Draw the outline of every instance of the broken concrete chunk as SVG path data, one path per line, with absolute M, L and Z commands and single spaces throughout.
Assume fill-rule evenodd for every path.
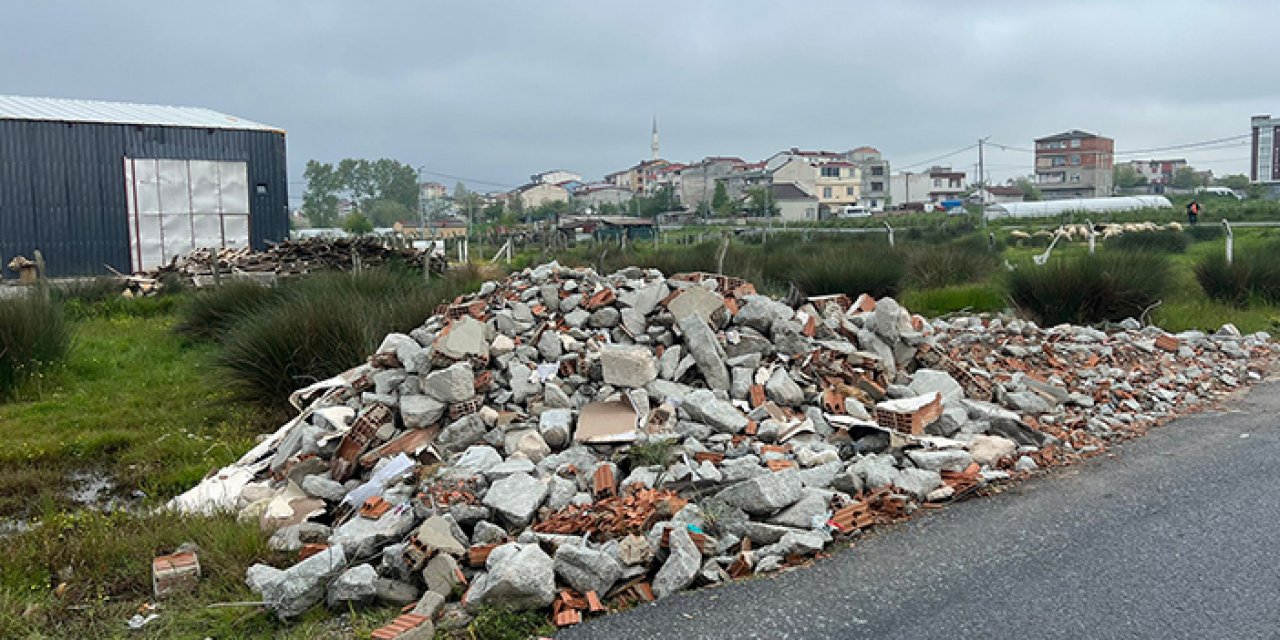
M 689 586 L 693 581 L 702 565 L 702 555 L 684 527 L 673 527 L 669 535 L 669 555 L 654 579 L 652 586 L 655 595 L 659 598 L 666 597 Z
M 422 383 L 424 393 L 443 403 L 456 403 L 468 400 L 475 395 L 475 387 L 474 374 L 469 362 L 457 362 L 446 369 L 434 371 L 426 375 Z
M 578 592 L 583 593 L 594 591 L 598 594 L 607 594 L 615 582 L 621 577 L 622 569 L 617 560 L 605 552 L 591 549 L 584 546 L 570 545 L 562 545 L 556 551 L 554 559 L 554 569 L 556 574 Z
M 267 581 L 261 584 L 263 599 L 280 619 L 286 620 L 298 617 L 324 598 L 329 582 L 347 568 L 347 558 L 340 543 L 334 545 L 305 559 L 276 576 L 274 581 Z
M 728 391 L 731 381 L 724 359 L 725 355 L 716 336 L 702 317 L 693 313 L 678 318 L 678 325 L 685 338 L 684 347 L 689 350 L 709 388 Z
M 365 606 L 373 602 L 376 592 L 374 583 L 378 577 L 377 571 L 370 564 L 361 564 L 350 568 L 343 572 L 328 588 L 326 599 L 328 607 L 339 610 L 345 610 L 351 607 L 360 607 Z
M 511 526 L 524 527 L 530 524 L 533 515 L 542 503 L 548 492 L 547 484 L 525 473 L 515 473 L 494 483 L 489 489 L 483 501 L 485 505 L 495 510 L 504 521 Z
M 658 376 L 657 362 L 648 348 L 640 345 L 606 345 L 601 352 L 601 360 L 605 382 L 618 387 L 633 388 L 643 387 Z
M 469 611 L 478 611 L 486 607 L 496 607 L 514 609 L 534 609 L 549 606 L 555 598 L 556 590 L 553 560 L 536 544 L 509 543 L 492 550 L 486 564 L 487 572 L 476 576 L 465 597 L 466 606 Z
M 792 468 L 774 473 L 767 473 L 734 485 L 721 492 L 718 497 L 728 503 L 754 515 L 766 515 L 792 505 L 803 497 L 803 487 L 798 472 Z

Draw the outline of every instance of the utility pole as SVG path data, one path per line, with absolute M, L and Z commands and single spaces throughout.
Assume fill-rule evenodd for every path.
M 984 185 L 985 181 L 984 150 L 983 146 L 985 142 L 990 136 L 978 139 L 978 186 L 980 219 L 980 226 L 986 228 L 985 207 L 985 198 Z

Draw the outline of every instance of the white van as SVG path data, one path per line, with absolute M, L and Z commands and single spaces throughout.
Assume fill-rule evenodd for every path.
M 1231 197 L 1241 201 L 1243 197 L 1230 188 L 1218 186 L 1213 187 L 1200 187 L 1196 189 L 1196 193 L 1209 195 Z
M 843 207 L 840 211 L 838 215 L 839 218 L 862 218 L 869 217 L 873 214 L 870 210 L 862 206 L 849 205 Z

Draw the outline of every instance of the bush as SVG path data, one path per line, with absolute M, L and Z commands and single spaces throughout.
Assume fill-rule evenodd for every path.
M 1128 317 L 1138 317 L 1159 299 L 1169 286 L 1171 275 L 1169 263 L 1165 256 L 1144 252 L 1104 254 L 1092 257 L 1059 258 L 1042 267 L 1028 264 L 1010 273 L 1008 285 L 1011 300 L 1016 307 L 1042 324 L 1049 325 L 1067 322 L 1085 324 L 1109 320 L 1118 321 Z
M 1149 251 L 1167 253 L 1184 253 L 1190 242 L 1189 238 L 1181 231 L 1171 230 L 1160 230 L 1156 231 L 1143 231 L 1124 233 L 1106 240 L 1104 244 L 1105 248 L 1123 251 Z
M 0 299 L 0 399 L 10 399 L 24 381 L 43 372 L 49 367 L 62 361 L 69 349 L 71 341 L 71 328 L 65 319 L 61 306 L 41 292 L 33 292 L 16 298 Z
M 420 274 L 379 268 L 357 274 L 334 272 L 320 273 L 282 286 L 280 292 L 260 307 L 234 321 L 224 333 L 221 363 L 231 373 L 234 388 L 244 397 L 282 410 L 287 408 L 287 396 L 296 389 L 358 365 L 377 348 L 387 333 L 411 331 L 432 315 L 437 306 L 479 286 L 470 271 L 424 282 Z
M 998 267 L 999 263 L 994 254 L 983 248 L 974 249 L 971 243 L 928 246 L 913 246 L 905 248 L 907 259 L 906 280 L 909 285 L 923 289 L 930 289 L 975 282 L 984 279 Z
M 902 254 L 886 246 L 860 243 L 855 246 L 829 245 L 809 251 L 791 251 L 770 256 L 777 266 L 771 268 L 767 263 L 763 266 L 765 273 L 781 274 L 784 281 L 795 286 L 802 294 L 808 296 L 843 293 L 853 297 L 864 292 L 876 297 L 897 295 L 906 271 L 906 266 Z
M 272 301 L 278 292 L 255 281 L 237 279 L 196 293 L 180 308 L 180 320 L 176 328 L 179 332 L 196 339 L 207 340 L 216 339 L 226 332 L 235 322 Z
M 1235 252 L 1233 264 L 1227 264 L 1224 254 L 1214 253 L 1193 267 L 1196 279 L 1207 296 L 1212 299 L 1237 306 L 1245 306 L 1254 299 L 1269 303 L 1280 303 L 1280 246 L 1274 245 L 1257 247 Z

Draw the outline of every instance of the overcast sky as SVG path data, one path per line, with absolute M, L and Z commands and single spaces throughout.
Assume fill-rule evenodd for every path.
M 393 2 L 109 2 L 8 2 L 0 26 L 0 93 L 129 101 L 206 107 L 287 129 L 291 181 L 300 181 L 305 161 L 389 157 L 422 167 L 451 188 L 459 175 L 475 191 L 515 186 L 540 169 L 567 168 L 594 179 L 648 157 L 652 116 L 659 118 L 662 156 L 675 162 L 727 154 L 755 160 L 791 146 L 842 151 L 865 144 L 879 148 L 898 171 L 966 146 L 981 138 L 1026 149 L 1034 138 L 1077 127 L 1113 137 L 1121 153 L 1247 134 L 1251 114 L 1280 112 L 1280 83 L 1276 82 L 1280 3 L 1264 2 L 802 2 Z M 1181 157 L 1218 173 L 1247 172 L 1249 148 L 1243 141 L 1208 148 L 1123 156 L 1117 159 Z M 1031 172 L 1031 154 L 991 147 L 986 159 L 996 180 Z M 976 150 L 943 160 L 972 173 Z M 291 186 L 291 197 L 301 197 L 301 182 Z

